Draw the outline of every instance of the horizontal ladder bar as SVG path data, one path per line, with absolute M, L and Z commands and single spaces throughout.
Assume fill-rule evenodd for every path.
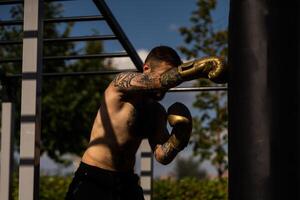
M 9 41 L 1 40 L 0 43 L 0 45 L 17 45 L 22 44 L 22 40 Z
M 172 88 L 168 91 L 173 92 L 189 92 L 206 91 L 227 91 L 227 87 L 221 86 L 223 87 L 220 86 L 216 87 L 180 87 Z
M 125 52 L 119 52 L 115 53 L 102 53 L 98 54 L 82 55 L 78 55 L 60 56 L 46 56 L 43 58 L 45 61 L 56 60 L 64 60 L 81 59 L 94 59 L 101 58 L 118 57 L 128 57 L 128 54 Z M 10 58 L 1 60 L 0 59 L 0 63 L 9 63 L 20 62 L 23 60 L 20 58 Z
M 116 57 L 125 57 L 129 55 L 125 52 L 119 52 L 117 53 L 103 53 L 97 54 L 83 55 L 65 56 L 46 56 L 45 55 L 44 60 L 48 61 L 51 60 L 64 60 L 81 59 L 94 59 L 99 58 Z
M 22 4 L 25 2 L 22 0 L 1 0 L 0 3 L 0 5 L 9 5 L 18 4 Z M 73 1 L 75 0 L 44 0 L 44 2 L 62 2 Z
M 58 42 L 72 42 L 87 41 L 104 40 L 113 40 L 117 39 L 117 37 L 113 35 L 96 35 L 92 36 L 78 36 L 62 38 L 46 38 L 43 40 L 45 43 Z M 4 41 L 0 41 L 0 45 L 11 45 L 22 44 L 22 40 L 10 41 L 6 41 L 2 40 Z
M 111 70 L 97 71 L 79 72 L 75 72 L 57 73 L 56 72 L 50 73 L 43 73 L 42 76 L 45 77 L 64 77 L 81 76 L 87 76 L 104 75 L 111 75 L 120 73 L 125 72 L 137 72 L 137 70 L 135 69 L 125 69 L 123 70 Z M 22 76 L 22 74 L 7 74 L 6 77 L 9 78 L 21 78 Z
M 43 73 L 42 76 L 51 78 L 52 77 L 67 77 L 86 76 L 106 75 L 112 75 L 124 72 L 139 72 L 135 69 L 125 69 L 123 70 L 110 70 L 100 71 L 80 72 L 76 72 L 56 73 Z M 225 86 L 215 86 L 213 87 L 177 87 L 169 89 L 168 92 L 190 92 L 209 91 L 226 91 L 229 89 Z M 22 74 L 7 74 L 6 77 L 9 78 L 21 78 L 22 76 Z
M 0 20 L 0 26 L 4 26 L 19 25 L 23 25 L 23 20 Z
M 65 17 L 50 19 L 45 19 L 44 22 L 47 23 L 53 23 L 70 22 L 74 22 L 91 21 L 104 20 L 104 17 L 101 15 L 92 15 L 90 16 L 81 16 L 69 17 Z
M 69 17 L 65 17 L 49 19 L 44 19 L 44 23 L 59 23 L 72 22 L 76 22 L 93 21 L 104 20 L 104 17 L 100 15 L 93 15 L 89 16 L 81 16 Z M 23 25 L 23 20 L 2 20 L 4 21 L 0 21 L 0 26 L 20 25 Z
M 98 71 L 78 72 L 73 72 L 59 73 L 53 72 L 55 73 L 43 73 L 42 76 L 45 77 L 53 78 L 58 77 L 67 77 L 86 76 L 106 75 L 112 75 L 124 72 L 138 72 L 138 70 L 134 69 L 124 69 L 122 70 L 110 70 Z M 169 89 L 168 92 L 190 92 L 209 91 L 227 91 L 228 89 L 228 87 L 224 86 L 212 86 L 208 87 L 177 87 Z M 8 78 L 21 78 L 22 76 L 22 74 L 6 74 L 5 77 Z
M 114 40 L 118 38 L 114 35 L 95 35 L 93 36 L 78 36 L 63 38 L 46 38 L 45 37 L 44 42 L 69 42 L 86 41 L 103 40 Z
M 2 0 L 4 1 L 0 1 L 0 5 L 7 5 L 18 4 L 22 4 L 23 2 L 23 0 Z

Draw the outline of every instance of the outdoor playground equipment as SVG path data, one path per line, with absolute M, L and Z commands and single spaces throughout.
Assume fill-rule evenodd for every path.
M 300 33 L 299 0 L 293 0 L 286 3 L 280 1 L 242 0 L 230 0 L 229 30 L 229 50 L 228 61 L 230 69 L 228 87 L 229 129 L 229 143 L 228 147 L 229 159 L 229 200 L 269 200 L 300 199 L 300 139 L 299 135 L 300 131 L 300 46 L 299 39 Z M 103 0 L 93 0 L 103 16 L 88 16 L 53 19 L 43 19 L 41 9 L 44 1 L 34 0 L 24 0 L 24 17 L 23 21 L 0 21 L 0 26 L 7 26 L 15 24 L 23 25 L 24 33 L 23 42 L 17 41 L 1 41 L 0 45 L 8 45 L 17 42 L 23 45 L 23 59 L 9 59 L 1 58 L 0 63 L 7 62 L 22 62 L 22 74 L 17 75 L 3 73 L 2 78 L 2 83 L 8 96 L 10 94 L 9 81 L 16 77 L 22 77 L 21 133 L 20 184 L 20 200 L 27 200 L 38 199 L 38 191 L 34 191 L 39 184 L 39 164 L 40 124 L 41 114 L 40 110 L 41 92 L 40 85 L 43 77 L 47 77 L 113 74 L 121 71 L 99 72 L 86 72 L 62 74 L 46 74 L 42 72 L 42 63 L 52 59 L 77 59 L 120 56 L 126 56 L 122 53 L 114 54 L 84 55 L 73 57 L 43 57 L 41 53 L 43 42 L 50 41 L 42 35 L 42 23 L 54 23 L 70 21 L 97 20 L 105 20 L 114 32 L 115 37 L 94 37 L 58 38 L 54 40 L 69 41 L 108 39 L 115 39 L 119 40 L 138 70 L 141 70 L 141 61 L 110 12 Z M 12 117 L 13 103 L 9 98 L 5 98 L 2 104 L 1 189 L 1 200 L 8 200 L 11 150 L 10 141 L 13 121 Z M 152 154 L 148 151 L 142 153 L 145 171 L 141 173 L 141 181 L 148 199 L 151 192 Z M 227 90 L 223 87 L 214 88 L 174 88 L 170 92 L 213 90 Z M 1 4 L 23 3 L 20 0 L 0 1 Z
M 0 21 L 0 26 L 10 26 L 14 25 L 23 26 L 23 41 L 14 40 L 6 41 L 0 41 L 0 45 L 23 45 L 23 58 L 0 58 L 0 65 L 4 63 L 22 63 L 22 74 L 9 74 L 2 70 L 1 79 L 1 83 L 4 89 L 4 93 L 2 97 L 1 163 L 1 169 L 0 200 L 8 200 L 11 192 L 12 166 L 12 153 L 13 151 L 12 140 L 14 120 L 14 106 L 13 97 L 14 90 L 12 82 L 16 79 L 22 78 L 21 120 L 20 143 L 19 196 L 20 200 L 28 200 L 39 199 L 39 193 L 38 189 L 39 183 L 40 144 L 41 122 L 41 83 L 44 78 L 64 77 L 93 76 L 97 76 L 115 74 L 126 71 L 133 71 L 132 69 L 122 70 L 69 72 L 67 73 L 43 73 L 42 68 L 44 62 L 56 60 L 87 59 L 93 59 L 117 57 L 129 57 L 135 66 L 137 71 L 142 71 L 143 63 L 139 56 L 110 10 L 104 0 L 92 0 L 102 15 L 90 16 L 77 16 L 48 19 L 43 19 L 43 5 L 44 1 L 34 0 L 9 0 L 5 1 L 0 1 L 0 5 L 24 4 L 24 19 L 20 20 Z M 103 53 L 88 55 L 62 56 L 43 56 L 43 43 L 66 42 L 95 41 L 98 40 L 118 40 L 126 52 L 108 53 Z M 81 22 L 84 21 L 105 21 L 112 31 L 114 35 L 103 35 L 81 36 L 62 38 L 43 38 L 43 28 L 44 24 L 53 23 Z M 151 150 L 147 142 L 143 141 L 141 147 L 141 183 L 144 193 L 145 199 L 151 199 L 152 189 L 153 167 L 153 160 Z M 191 87 L 187 88 L 173 88 L 168 92 L 208 91 L 227 90 L 227 87 Z M 48 0 L 45 2 L 63 2 L 63 0 Z

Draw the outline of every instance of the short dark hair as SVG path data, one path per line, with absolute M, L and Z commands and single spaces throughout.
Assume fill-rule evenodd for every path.
M 152 49 L 148 55 L 145 60 L 145 63 L 149 63 L 150 67 L 155 67 L 158 62 L 162 62 L 163 61 L 167 63 L 172 66 L 176 67 L 183 63 L 182 62 L 179 56 L 176 51 L 172 48 L 167 46 L 157 46 Z

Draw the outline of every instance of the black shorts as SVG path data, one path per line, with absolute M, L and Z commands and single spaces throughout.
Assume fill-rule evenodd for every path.
M 138 176 L 132 172 L 116 172 L 102 169 L 97 167 L 91 166 L 81 162 L 80 166 L 75 173 L 75 175 L 70 185 L 65 199 L 68 200 L 144 200 L 142 188 L 138 184 L 139 180 Z

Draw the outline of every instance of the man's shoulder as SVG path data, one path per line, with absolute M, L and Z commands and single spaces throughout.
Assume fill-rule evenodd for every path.
M 122 97 L 122 93 L 115 87 L 114 87 L 113 83 L 110 83 L 107 87 L 104 92 L 104 99 L 107 101 L 121 101 Z

